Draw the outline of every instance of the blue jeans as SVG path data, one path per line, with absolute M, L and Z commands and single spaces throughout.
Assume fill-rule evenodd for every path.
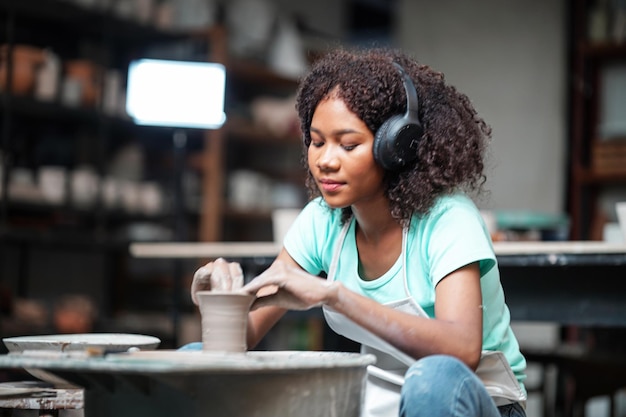
M 401 394 L 400 417 L 415 417 L 419 416 L 442 417 L 525 417 L 525 412 L 519 403 L 497 407 L 489 395 L 480 379 L 464 364 L 454 357 L 442 355 L 433 355 L 421 359 L 411 366 L 407 372 Z

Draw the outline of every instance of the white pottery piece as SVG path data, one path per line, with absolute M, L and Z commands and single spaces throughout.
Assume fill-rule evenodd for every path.
M 9 352 L 22 352 L 26 350 L 44 350 L 59 351 L 63 352 L 84 350 L 89 348 L 100 349 L 105 352 L 123 352 L 134 347 L 145 350 L 156 349 L 159 345 L 161 340 L 156 337 L 144 335 L 117 333 L 86 333 L 84 334 L 67 334 L 47 335 L 25 336 L 4 338 L 3 341 Z
M 42 166 L 39 170 L 38 179 L 39 187 L 44 198 L 49 202 L 55 204 L 60 204 L 64 202 L 66 197 L 67 173 L 66 168 L 59 166 Z
M 77 167 L 71 174 L 70 181 L 70 189 L 73 203 L 79 207 L 85 207 L 92 206 L 97 200 L 99 189 L 99 185 L 100 179 L 94 167 L 87 166 Z
M 118 352 L 125 352 L 130 349 L 149 350 L 156 349 L 160 344 L 160 339 L 152 336 L 132 334 L 112 333 L 86 333 L 82 334 L 61 334 L 45 335 L 25 336 L 2 338 L 9 353 L 21 353 L 28 351 L 74 352 L 92 349 L 97 352 L 103 353 Z M 26 369 L 30 374 L 43 381 L 51 383 L 60 388 L 74 386 L 67 381 L 49 372 L 39 369 Z

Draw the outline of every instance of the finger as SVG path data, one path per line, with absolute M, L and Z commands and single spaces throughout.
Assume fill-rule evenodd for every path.
M 244 278 L 242 269 L 239 263 L 234 262 L 229 264 L 230 279 L 231 289 L 232 291 L 239 290 L 243 287 Z
M 199 268 L 194 274 L 194 285 L 196 285 L 200 283 L 207 283 L 211 274 L 213 270 L 213 264 L 211 263 L 207 263 L 207 264 Z
M 280 289 L 277 285 L 270 284 L 257 289 L 249 288 L 246 286 L 241 290 L 248 294 L 253 295 L 258 298 L 266 298 L 274 295 L 278 293 Z M 266 302 L 264 300 L 263 305 L 266 305 Z
M 273 279 L 265 272 L 250 280 L 251 281 L 242 288 L 246 292 L 251 294 L 255 294 L 262 288 L 269 285 L 275 285 L 269 280 Z
M 255 299 L 251 307 L 251 311 L 253 311 L 263 307 L 276 305 L 276 300 L 274 299 L 278 296 L 276 294 L 272 294 L 270 295 L 263 296 L 256 299 Z
M 278 291 L 271 294 L 257 297 L 254 302 L 251 308 L 253 309 L 257 309 L 268 306 L 278 307 L 283 309 L 292 310 L 304 310 L 309 308 L 308 306 L 297 298 L 293 297 L 293 295 L 283 291 Z
M 200 291 L 209 290 L 211 289 L 210 282 L 210 277 L 213 270 L 213 263 L 207 263 L 206 265 L 200 268 L 195 272 L 192 283 L 191 290 L 191 294 L 192 300 L 195 305 L 198 305 L 198 301 L 196 296 L 196 292 Z
M 211 289 L 217 291 L 230 291 L 230 275 L 228 263 L 222 258 L 220 258 L 215 261 L 212 273 L 210 277 Z

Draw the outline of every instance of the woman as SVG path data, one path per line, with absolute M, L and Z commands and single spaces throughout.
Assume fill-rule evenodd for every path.
M 271 267 L 246 285 L 243 290 L 259 295 L 249 316 L 248 343 L 253 348 L 288 309 L 303 310 L 322 305 L 326 321 L 335 331 L 362 344 L 362 351 L 377 355 L 377 364 L 369 370 L 363 416 L 524 416 L 525 389 L 523 385 L 525 362 L 511 328 L 490 236 L 474 203 L 465 193 L 479 193 L 484 182 L 483 156 L 491 131 L 475 111 L 467 97 L 445 83 L 443 75 L 397 51 L 374 49 L 363 51 L 336 50 L 317 62 L 298 88 L 297 103 L 308 164 L 307 184 L 313 196 L 285 237 L 283 248 Z M 242 278 L 239 266 L 220 259 L 201 268 L 193 279 L 192 294 L 201 289 L 229 287 Z

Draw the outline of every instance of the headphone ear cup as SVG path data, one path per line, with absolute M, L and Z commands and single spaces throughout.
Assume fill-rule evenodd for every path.
M 423 130 L 420 124 L 405 115 L 397 115 L 390 118 L 383 123 L 377 131 L 374 138 L 373 151 L 375 161 L 387 170 L 398 170 L 404 167 L 409 163 L 417 159 L 417 147 L 423 133 Z
M 385 169 L 390 169 L 390 166 L 394 165 L 393 160 L 393 142 L 394 138 L 391 131 L 391 126 L 394 120 L 402 116 L 393 116 L 385 121 L 379 128 L 376 133 L 374 138 L 373 151 L 375 161 Z

